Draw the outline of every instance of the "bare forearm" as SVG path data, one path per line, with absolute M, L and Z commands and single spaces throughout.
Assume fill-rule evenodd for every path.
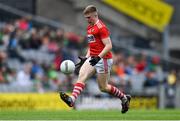
M 98 56 L 102 58 L 103 57 L 110 51 L 111 51 L 112 47 L 111 45 L 106 45 L 99 55 Z
M 87 52 L 86 57 L 87 59 L 90 55 L 90 50 L 88 49 Z
M 112 45 L 110 37 L 103 39 L 102 41 L 105 46 L 104 48 L 98 56 L 102 58 L 112 49 Z

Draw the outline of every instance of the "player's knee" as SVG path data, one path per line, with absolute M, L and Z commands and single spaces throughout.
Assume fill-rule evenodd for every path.
M 101 92 L 108 92 L 108 87 L 106 86 L 102 87 L 104 86 L 101 86 L 99 87 Z

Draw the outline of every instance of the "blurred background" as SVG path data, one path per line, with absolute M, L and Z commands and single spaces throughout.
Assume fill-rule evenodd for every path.
M 59 66 L 62 61 L 68 59 L 72 60 L 76 63 L 79 61 L 77 56 L 82 56 L 86 54 L 87 44 L 86 37 L 86 28 L 87 24 L 83 16 L 82 12 L 85 7 L 90 4 L 96 5 L 99 11 L 99 17 L 109 28 L 113 45 L 113 55 L 114 63 L 111 75 L 110 82 L 126 93 L 130 93 L 133 97 L 131 105 L 131 109 L 153 109 L 176 108 L 180 108 L 180 18 L 180 0 L 153 0 L 149 1 L 145 0 L 67 0 L 27 0 L 25 3 L 24 0 L 0 0 L 0 109 L 61 109 L 70 110 L 64 103 L 59 100 L 58 92 L 59 90 L 68 92 L 72 91 L 73 85 L 77 78 L 76 74 L 66 75 L 60 72 Z M 121 109 L 120 100 L 100 92 L 94 76 L 87 81 L 86 88 L 74 107 L 78 110 L 85 109 Z

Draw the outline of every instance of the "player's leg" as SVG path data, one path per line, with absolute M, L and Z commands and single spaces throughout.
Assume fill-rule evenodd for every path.
M 126 113 L 128 110 L 129 109 L 129 105 L 131 97 L 130 95 L 126 95 L 117 88 L 115 86 L 108 84 L 109 77 L 108 75 L 110 74 L 106 73 L 102 74 L 104 73 L 98 73 L 97 75 L 97 79 L 99 87 L 102 92 L 105 92 L 110 94 L 114 96 L 119 98 L 122 102 L 122 108 L 121 112 L 124 113 Z
M 106 92 L 112 95 L 121 99 L 123 99 L 125 96 L 125 94 L 119 90 L 119 89 L 112 85 L 108 84 L 109 78 L 110 76 L 109 75 L 111 74 L 107 73 L 98 73 L 97 76 L 97 80 L 99 87 L 102 92 Z
M 64 92 L 60 92 L 61 99 L 65 102 L 71 107 L 72 107 L 75 101 L 80 94 L 83 90 L 85 86 L 85 81 L 95 73 L 95 67 L 91 66 L 89 63 L 89 59 L 86 60 L 86 61 L 82 66 L 80 70 L 77 82 L 74 84 L 73 92 L 72 92 L 71 96 L 69 96 L 65 93 Z
M 104 59 L 104 60 L 99 62 L 96 67 L 97 75 L 97 80 L 99 87 L 101 91 L 106 92 L 114 96 L 119 98 L 120 100 L 121 98 L 122 104 L 122 113 L 123 113 L 127 112 L 129 107 L 129 103 L 131 98 L 129 95 L 126 95 L 117 88 L 115 86 L 108 84 L 108 83 L 110 76 L 110 72 L 112 63 L 111 61 L 113 60 Z
M 87 60 L 82 66 L 79 73 L 78 79 L 75 85 L 74 84 L 74 88 L 71 96 L 74 102 L 75 99 L 77 99 L 78 95 L 81 93 L 84 88 L 85 85 L 85 81 L 94 74 L 95 74 L 95 67 L 91 66 L 89 63 L 89 59 L 87 59 Z

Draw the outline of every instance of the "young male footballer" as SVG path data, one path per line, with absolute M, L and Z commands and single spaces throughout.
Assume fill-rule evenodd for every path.
M 110 77 L 110 73 L 111 67 L 113 63 L 111 49 L 112 49 L 112 45 L 110 37 L 110 34 L 106 26 L 98 17 L 98 13 L 97 8 L 93 5 L 89 5 L 84 9 L 83 13 L 88 23 L 87 30 L 88 50 L 86 55 L 84 58 L 80 57 L 81 61 L 77 64 L 76 65 L 76 71 L 79 71 L 78 79 L 74 86 L 74 88 L 72 93 L 69 97 L 66 93 L 60 91 L 60 96 L 63 101 L 69 106 L 72 107 L 77 98 L 83 90 L 85 86 L 85 81 L 90 77 L 96 73 L 97 73 L 97 80 L 99 87 L 102 92 L 105 92 L 110 94 L 118 98 L 122 101 L 122 108 L 121 113 L 125 113 L 128 111 L 131 98 L 131 96 L 130 95 L 126 95 L 117 88 L 115 86 L 108 84 L 109 79 Z

